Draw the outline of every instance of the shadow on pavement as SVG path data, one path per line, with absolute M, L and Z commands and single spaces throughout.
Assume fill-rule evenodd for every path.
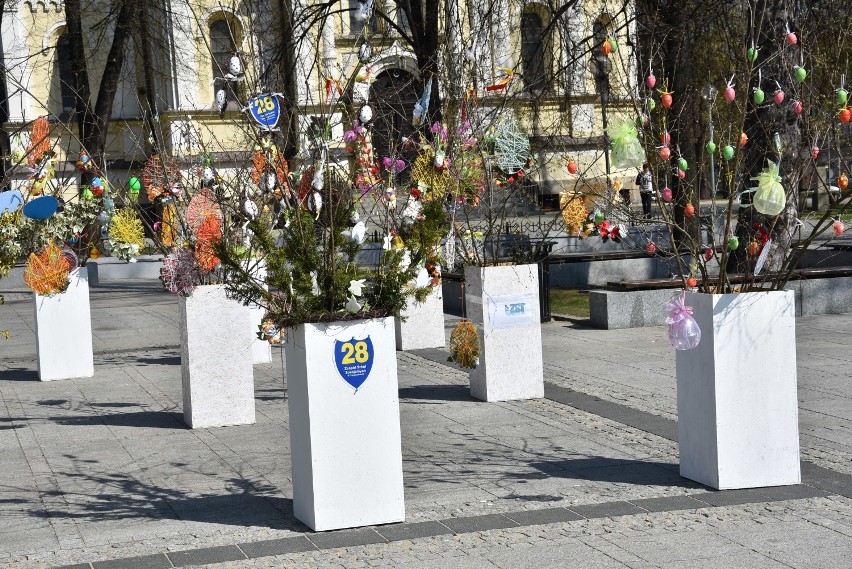
M 178 429 L 182 430 L 187 428 L 182 419 L 182 413 L 170 411 L 140 411 L 134 412 L 98 415 L 92 414 L 72 416 L 63 416 L 51 417 L 50 420 L 61 425 L 98 425 L 170 429 Z
M 673 486 L 692 489 L 706 489 L 706 487 L 679 475 L 679 465 L 675 463 L 670 463 L 616 459 L 604 457 L 590 457 L 581 459 L 536 463 L 531 463 L 532 467 L 537 468 L 553 477 L 590 480 L 614 483 L 623 483 L 637 485 L 660 486 Z
M 0 381 L 39 381 L 37 370 L 25 368 L 11 368 L 0 371 Z
M 424 385 L 400 388 L 398 393 L 401 400 L 445 401 L 454 401 L 477 402 L 480 401 L 470 396 L 468 388 L 451 385 L 436 385 L 429 384 Z

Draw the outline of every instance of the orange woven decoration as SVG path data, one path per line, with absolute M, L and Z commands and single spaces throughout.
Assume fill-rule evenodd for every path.
M 466 321 L 460 321 L 452 332 L 450 340 L 450 357 L 447 359 L 456 363 L 462 368 L 476 368 L 479 362 L 479 336 L 476 327 L 472 322 Z
M 50 128 L 50 124 L 46 117 L 43 116 L 36 119 L 32 124 L 32 128 L 30 140 L 30 145 L 28 156 L 28 164 L 32 169 L 39 162 L 50 149 L 50 142 L 49 138 Z
M 175 190 L 180 190 L 182 187 L 181 183 L 182 177 L 180 170 L 174 159 L 168 156 L 162 158 L 158 155 L 153 155 L 147 161 L 143 169 L 141 177 L 149 199 L 152 202 L 161 196 L 170 194 Z
M 251 173 L 252 180 L 256 184 L 260 184 L 262 173 L 264 172 L 266 161 L 265 153 L 261 150 L 255 150 L 253 153 L 252 160 L 254 168 Z
M 221 238 L 221 224 L 218 218 L 214 216 L 207 216 L 196 231 L 195 258 L 198 267 L 202 274 L 206 274 L 212 271 L 219 263 L 219 259 L 215 254 L 213 247 Z
M 560 208 L 565 224 L 567 232 L 571 235 L 578 235 L 587 221 L 589 214 L 585 206 L 585 197 L 581 194 L 570 194 L 567 192 L 560 192 Z
M 24 274 L 25 284 L 37 294 L 47 296 L 63 292 L 67 289 L 69 282 L 69 274 L 73 267 L 70 260 L 57 245 L 49 245 L 44 249 L 29 256 Z
M 215 192 L 208 188 L 204 188 L 197 191 L 193 196 L 187 208 L 187 224 L 195 232 L 208 217 L 215 217 L 221 221 L 222 215 L 221 209 L 216 200 Z
M 162 216 L 162 221 L 160 231 L 160 237 L 162 242 L 165 247 L 171 247 L 174 243 L 176 233 L 177 219 L 177 211 L 175 203 L 170 203 L 164 206 Z

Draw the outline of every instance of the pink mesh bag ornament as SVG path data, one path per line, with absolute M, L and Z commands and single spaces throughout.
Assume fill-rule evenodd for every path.
M 701 331 L 697 323 L 692 316 L 693 308 L 685 305 L 685 292 L 681 292 L 680 295 L 665 303 L 665 309 L 667 313 L 666 321 L 668 325 L 668 337 L 673 347 L 678 350 L 688 350 L 694 348 L 699 344 L 701 337 Z

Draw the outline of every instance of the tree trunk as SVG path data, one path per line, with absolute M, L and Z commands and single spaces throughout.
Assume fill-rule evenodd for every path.
M 439 0 L 398 0 L 397 5 L 404 13 L 409 22 L 413 43 L 412 48 L 417 59 L 418 70 L 422 81 L 431 80 L 432 84 L 431 96 L 428 115 L 424 120 L 424 124 L 430 124 L 436 120 L 441 120 L 441 100 L 438 82 L 439 59 L 439 16 L 442 12 Z
M 87 60 L 82 28 L 82 13 L 80 0 L 65 0 L 66 32 L 68 38 L 71 57 L 71 69 L 74 81 L 73 85 L 76 99 L 75 110 L 78 127 L 78 135 L 81 142 L 88 139 L 89 127 L 92 123 L 91 116 L 91 96 Z
M 288 160 L 298 153 L 299 134 L 298 115 L 298 93 L 296 81 L 296 63 L 293 12 L 292 0 L 279 0 L 279 22 L 282 41 L 279 65 L 279 76 L 281 84 L 281 91 L 284 97 L 284 123 L 282 127 L 282 136 L 284 140 L 284 155 Z

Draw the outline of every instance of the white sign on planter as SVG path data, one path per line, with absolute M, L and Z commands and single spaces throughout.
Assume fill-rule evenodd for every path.
M 401 315 L 406 320 L 396 319 L 396 350 L 407 350 L 433 348 L 443 348 L 446 343 L 442 288 L 440 284 L 434 287 L 423 303 L 417 303 L 413 297 L 408 298 L 406 307 Z
M 184 420 L 192 429 L 232 425 L 253 424 L 255 420 L 255 406 L 251 344 L 254 339 L 250 333 L 250 316 L 248 307 L 235 300 L 227 298 L 224 285 L 197 286 L 190 296 L 179 298 Z
M 678 413 L 678 433 L 681 475 L 718 489 L 728 489 L 798 484 L 800 476 L 794 296 L 792 290 L 718 295 L 687 293 L 686 299 L 702 332 L 701 341 L 695 349 L 676 352 Z
M 36 345 L 37 353 L 38 373 L 40 380 L 45 381 L 94 376 L 94 371 L 88 274 L 85 269 L 75 268 L 70 274 L 70 284 L 65 292 L 51 296 L 34 295 Z
M 539 398 L 544 396 L 540 309 L 538 298 L 538 268 L 536 264 L 465 268 L 465 292 L 467 317 L 478 327 L 480 339 L 480 364 L 470 372 L 471 396 L 487 401 L 498 401 Z
M 393 317 L 320 324 L 306 324 L 289 331 L 285 350 L 291 453 L 294 515 L 315 531 L 320 531 L 405 521 L 398 389 Z

